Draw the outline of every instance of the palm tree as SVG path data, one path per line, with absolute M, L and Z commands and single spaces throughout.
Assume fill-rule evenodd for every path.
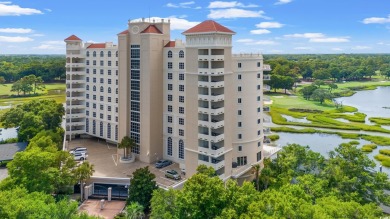
M 254 164 L 253 166 L 252 164 L 252 168 L 255 173 L 255 180 L 256 184 L 256 188 L 259 192 L 259 173 L 261 168 L 260 164 Z
M 136 145 L 135 141 L 127 136 L 126 136 L 124 137 L 123 137 L 121 141 L 118 145 L 118 148 L 123 148 L 124 150 L 124 158 L 128 158 L 129 156 L 129 150 L 130 152 L 132 148 L 136 146 Z
M 145 216 L 144 211 L 144 207 L 137 202 L 131 202 L 126 208 L 125 212 L 126 216 L 126 219 L 141 219 Z
M 94 165 L 89 163 L 88 161 L 84 161 L 82 164 L 75 169 L 75 175 L 78 180 L 79 180 L 80 184 L 80 190 L 81 200 L 83 200 L 84 186 L 84 182 L 92 176 L 95 170 L 94 169 Z

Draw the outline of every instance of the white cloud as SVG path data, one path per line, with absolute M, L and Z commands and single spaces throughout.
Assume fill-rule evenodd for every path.
M 250 4 L 246 5 L 240 2 L 234 1 L 227 2 L 223 1 L 213 1 L 212 3 L 211 1 L 208 7 L 209 8 L 233 8 L 237 7 L 248 8 L 260 7 L 258 5 L 254 4 Z
M 27 33 L 31 33 L 32 31 L 32 29 L 22 28 L 0 28 L 0 33 L 20 33 L 22 34 Z
M 0 2 L 0 16 L 13 16 L 28 15 L 39 14 L 43 14 L 42 11 L 36 9 L 30 8 L 23 8 L 18 5 L 11 4 L 13 3 L 11 2 Z
M 363 46 L 360 45 L 352 47 L 353 50 L 364 50 L 371 49 L 371 47 L 367 46 Z
M 176 4 L 172 3 L 168 3 L 167 2 L 166 7 L 177 8 L 192 8 L 191 6 L 196 3 L 194 1 L 190 1 L 188 2 L 184 2 Z M 192 9 L 199 9 L 202 7 L 198 6 L 194 8 Z
M 251 30 L 250 33 L 253 34 L 268 34 L 272 32 L 266 29 L 259 29 L 257 30 Z
M 311 50 L 314 48 L 310 47 L 296 47 L 293 49 L 298 50 Z
M 322 38 L 326 36 L 322 33 L 304 33 L 302 34 L 294 34 L 284 35 L 285 37 L 292 38 Z
M 327 38 L 312 38 L 308 41 L 310 42 L 321 43 L 338 43 L 349 42 L 349 39 L 346 37 L 329 37 Z
M 271 19 L 268 17 L 264 16 L 264 11 L 254 11 L 241 9 L 235 8 L 228 8 L 230 9 L 225 9 L 211 10 L 207 17 L 212 19 L 229 18 L 251 18 L 258 17 L 266 19 Z
M 172 16 L 164 18 L 158 17 L 151 17 L 150 19 L 151 21 L 154 20 L 157 22 L 161 21 L 161 19 L 164 19 L 164 22 L 167 22 L 167 20 L 170 20 L 170 29 L 173 30 L 186 30 L 200 23 L 200 22 L 186 20 L 186 19 L 175 17 L 177 16 Z M 141 21 L 142 19 L 143 18 L 138 18 L 131 21 Z M 149 20 L 149 18 L 145 19 L 148 20 Z
M 65 42 L 63 41 L 57 40 L 59 41 L 43 41 L 42 43 L 46 44 L 55 45 L 65 45 Z
M 333 48 L 330 50 L 337 51 L 343 51 L 343 49 L 339 48 Z
M 292 2 L 292 0 L 277 0 L 279 1 L 275 3 L 275 5 L 279 5 L 286 4 Z
M 277 43 L 277 42 L 270 40 L 258 40 L 258 41 L 251 39 L 240 39 L 235 42 L 246 44 L 244 45 L 276 45 Z
M 365 24 L 375 24 L 373 23 L 379 24 L 390 23 L 390 16 L 389 14 L 387 18 L 385 17 L 375 17 L 365 18 L 362 22 Z
M 18 43 L 24 42 L 33 41 L 33 39 L 28 37 L 22 37 L 18 36 L 14 37 L 4 36 L 0 36 L 0 42 Z
M 261 28 L 280 28 L 284 26 L 285 25 L 278 22 L 262 22 L 258 24 L 256 24 L 256 27 Z
M 45 8 L 46 11 L 51 12 L 52 12 L 52 10 L 47 8 Z
M 381 45 L 390 46 L 390 43 L 379 42 L 376 44 Z
M 46 36 L 43 34 L 33 34 L 30 36 L 39 37 Z
M 236 42 L 243 43 L 250 43 L 255 41 L 252 39 L 238 39 L 240 40 L 236 40 Z

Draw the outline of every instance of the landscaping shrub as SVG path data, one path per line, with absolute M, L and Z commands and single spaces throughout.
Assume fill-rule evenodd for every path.
M 268 136 L 268 137 L 271 141 L 275 141 L 279 139 L 281 137 L 279 135 L 275 134 L 271 135 Z
M 379 153 L 385 155 L 390 156 L 390 150 L 388 149 L 381 149 L 380 151 L 379 149 Z
M 359 145 L 360 143 L 361 142 L 354 140 L 356 141 L 350 141 L 349 144 L 354 145 Z
M 362 150 L 364 152 L 371 152 L 378 147 L 377 146 L 376 144 L 365 144 L 367 145 L 363 145 Z

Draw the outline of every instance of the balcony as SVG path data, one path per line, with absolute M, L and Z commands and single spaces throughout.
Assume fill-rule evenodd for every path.
M 225 161 L 223 160 L 218 160 L 213 158 L 213 159 L 211 160 L 215 162 L 208 162 L 200 160 L 198 160 L 198 165 L 202 165 L 202 164 L 204 165 L 213 167 L 216 171 L 217 170 L 225 166 Z
M 85 75 L 86 74 L 85 71 L 67 71 L 66 74 L 69 75 Z
M 85 88 L 67 88 L 67 91 L 74 92 L 85 92 Z
M 72 114 L 68 114 L 67 113 L 66 118 L 80 118 L 85 117 L 85 113 L 73 113 Z
M 220 115 L 224 113 L 224 107 L 219 108 L 215 109 L 204 108 L 202 107 L 198 107 L 198 112 L 200 113 L 212 115 Z
M 224 134 L 220 134 L 215 136 L 211 136 L 206 134 L 198 133 L 198 138 L 202 140 L 208 141 L 216 143 L 224 140 Z
M 68 122 L 67 125 L 70 126 L 74 127 L 75 126 L 81 126 L 85 125 L 85 122 Z
M 224 121 L 212 122 L 198 120 L 198 126 L 207 127 L 209 128 L 216 129 L 224 127 Z
M 210 74 L 215 75 L 224 74 L 224 68 L 214 68 L 210 69 Z
M 263 119 L 263 123 L 270 123 L 271 121 L 272 120 L 268 117 L 266 118 L 264 117 Z
M 66 109 L 85 109 L 86 108 L 85 105 L 81 104 L 83 105 L 68 105 L 67 104 Z
M 271 89 L 272 88 L 268 85 L 265 85 L 263 86 L 264 88 L 263 87 L 264 91 L 270 91 Z
M 211 153 L 209 154 L 213 157 L 218 157 L 222 155 L 225 151 L 225 148 L 223 147 L 217 148 L 219 147 L 212 146 L 210 151 Z
M 263 132 L 263 133 L 268 135 L 271 134 L 272 134 L 271 129 L 270 127 L 264 127 Z
M 198 81 L 198 87 L 205 87 L 209 88 L 207 87 L 214 88 L 220 88 L 224 87 L 224 81 L 214 82 L 210 82 Z
M 66 67 L 68 68 L 73 67 L 85 67 L 85 63 L 66 63 Z
M 270 65 L 266 64 L 264 64 L 263 67 L 263 71 L 271 71 L 272 70 Z
M 266 112 L 270 112 L 270 107 L 268 106 L 264 107 L 263 106 L 263 111 Z
M 213 95 L 213 93 L 210 98 L 210 101 L 214 102 L 223 101 L 224 101 L 224 94 L 217 94 Z
M 263 75 L 263 79 L 264 81 L 268 81 L 271 80 L 271 76 L 269 75 Z
M 66 134 L 69 135 L 84 134 L 85 132 L 85 130 L 84 129 L 80 129 L 78 130 L 66 131 Z

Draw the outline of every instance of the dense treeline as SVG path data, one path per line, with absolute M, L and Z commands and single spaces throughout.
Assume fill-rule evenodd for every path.
M 271 66 L 273 75 L 288 76 L 294 78 L 329 80 L 341 81 L 342 80 L 360 80 L 370 78 L 378 73 L 384 77 L 389 78 L 390 76 L 390 55 L 380 54 L 347 54 L 335 55 L 323 54 L 321 55 L 265 55 L 265 63 L 270 64 Z
M 33 75 L 37 77 L 41 77 L 44 82 L 52 82 L 56 80 L 65 79 L 65 56 L 53 55 L 10 55 L 4 56 L 0 56 L 0 78 L 4 77 L 6 83 L 12 83 L 26 76 Z

